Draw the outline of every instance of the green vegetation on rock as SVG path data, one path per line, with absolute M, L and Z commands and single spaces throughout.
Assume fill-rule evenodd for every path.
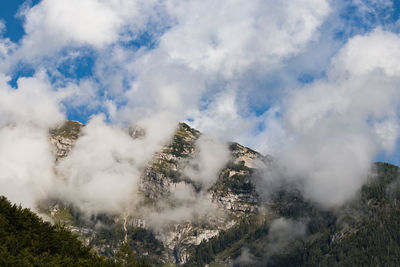
M 116 264 L 128 266 L 145 266 L 144 261 L 154 266 L 175 266 L 170 261 L 189 266 L 249 266 L 242 262 L 243 251 L 248 252 L 250 265 L 259 266 L 400 266 L 400 189 L 399 168 L 388 163 L 376 163 L 372 170 L 372 174 L 353 200 L 333 209 L 324 209 L 304 197 L 300 187 L 283 182 L 279 187 L 274 186 L 268 194 L 268 198 L 264 199 L 257 193 L 258 171 L 254 160 L 264 162 L 273 167 L 273 160 L 237 143 L 230 143 L 231 159 L 221 171 L 215 184 L 208 189 L 211 199 L 223 209 L 227 218 L 219 218 L 219 222 L 210 220 L 185 222 L 188 228 L 171 226 L 165 233 L 153 233 L 150 228 L 142 228 L 132 221 L 124 226 L 120 215 L 97 214 L 88 219 L 78 209 L 71 206 L 57 206 L 50 215 L 55 222 L 79 231 L 79 236 L 101 255 L 111 258 L 113 263 L 88 252 L 96 260 L 101 260 L 108 264 Z M 166 206 L 179 207 L 169 193 L 170 188 L 181 181 L 191 185 L 198 193 L 202 187 L 185 176 L 183 170 L 196 156 L 196 141 L 201 134 L 182 122 L 178 127 L 170 143 L 161 151 L 157 153 L 144 172 L 141 193 L 144 197 L 140 205 L 157 209 L 160 202 Z M 292 226 L 301 228 L 301 234 L 291 236 L 290 232 L 283 235 L 283 240 L 277 240 L 273 230 L 274 223 L 281 220 Z M 82 126 L 75 122 L 69 122 L 51 133 L 56 135 L 76 139 Z M 216 235 L 201 235 L 203 240 L 199 245 L 195 245 L 203 229 L 220 232 Z M 159 237 L 163 234 L 176 238 L 172 243 L 163 243 Z M 68 231 L 58 225 L 55 231 Z M 1 246 L 0 256 L 7 251 Z M 227 227 L 220 226 L 227 222 Z
M 62 126 L 55 129 L 50 130 L 50 134 L 56 136 L 60 136 L 66 138 L 70 138 L 75 140 L 78 139 L 81 129 L 84 125 L 78 122 L 74 121 L 66 121 Z
M 190 153 L 192 153 L 194 149 L 194 143 L 200 135 L 200 132 L 192 128 L 186 124 L 184 123 L 180 123 L 173 137 L 173 139 L 170 145 L 169 146 L 169 152 L 176 157 L 188 157 Z
M 207 263 L 211 266 L 226 265 L 228 261 L 232 262 L 240 256 L 243 248 L 248 249 L 252 256 L 251 266 L 400 266 L 400 191 L 399 168 L 388 163 L 376 163 L 373 169 L 374 174 L 360 191 L 359 197 L 336 209 L 324 210 L 303 198 L 300 192 L 289 188 L 283 187 L 274 194 L 269 204 L 269 208 L 273 216 L 269 218 L 264 216 L 264 222 L 258 223 L 252 216 L 247 220 L 242 220 L 237 226 L 221 232 L 219 236 L 210 239 L 193 248 L 192 255 L 186 266 L 203 266 Z M 305 234 L 287 240 L 277 249 L 277 244 L 270 236 L 269 230 L 271 222 L 275 219 L 283 217 L 292 222 L 299 222 L 305 225 Z M 236 266 L 248 266 L 239 264 Z

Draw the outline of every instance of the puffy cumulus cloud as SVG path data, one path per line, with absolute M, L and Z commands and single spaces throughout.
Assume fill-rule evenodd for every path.
M 155 152 L 160 148 L 162 144 L 155 145 L 156 138 L 150 135 L 153 133 L 151 127 L 144 128 L 148 131 L 150 137 L 137 138 L 133 138 L 125 131 L 118 127 L 109 125 L 104 122 L 104 116 L 95 116 L 82 130 L 82 135 L 77 141 L 70 155 L 59 162 L 56 168 L 59 177 L 58 186 L 55 187 L 55 196 L 60 197 L 76 205 L 88 213 L 107 212 L 122 212 L 130 204 L 134 204 L 138 199 L 137 192 L 140 176 L 144 168 Z
M 51 85 L 47 78 L 46 74 L 43 71 L 38 73 L 33 77 L 27 78 L 20 78 L 17 82 L 17 88 L 11 88 L 8 83 L 10 78 L 2 74 L 0 82 L 0 121 L 1 125 L 17 123 L 15 124 L 28 124 L 36 126 L 40 128 L 48 128 L 65 119 L 64 115 L 60 111 L 58 98 L 56 93 L 52 89 Z
M 351 39 L 334 58 L 324 78 L 303 86 L 296 81 L 300 62 L 309 61 L 321 64 L 306 67 L 314 72 L 325 67 L 337 44 L 331 45 L 332 37 L 324 37 L 321 50 L 320 30 L 327 18 L 333 23 L 331 12 L 338 12 L 328 0 L 242 1 L 155 1 L 102 0 L 72 1 L 43 0 L 32 8 L 26 8 L 21 13 L 25 21 L 25 37 L 16 45 L 5 39 L 0 40 L 1 73 L 10 73 L 19 62 L 31 62 L 38 75 L 18 80 L 18 89 L 12 89 L 7 85 L 8 77 L 1 75 L 0 120 L 1 125 L 14 124 L 41 130 L 51 127 L 64 117 L 58 110 L 85 107 L 95 114 L 99 108 L 108 111 L 108 117 L 114 124 L 133 123 L 144 129 L 147 135 L 135 142 L 115 128 L 106 126 L 102 119 L 95 119 L 90 122 L 70 158 L 61 163 L 57 170 L 66 177 L 67 190 L 65 194 L 91 210 L 98 211 L 101 203 L 106 210 L 114 209 L 132 191 L 142 162 L 138 154 L 128 155 L 127 147 L 136 152 L 144 149 L 146 158 L 168 141 L 178 121 L 191 117 L 195 126 L 207 132 L 219 132 L 218 136 L 244 140 L 255 148 L 262 148 L 264 152 L 283 150 L 275 155 L 289 169 L 285 173 L 293 180 L 302 182 L 307 196 L 328 206 L 336 204 L 350 197 L 361 184 L 366 170 L 378 151 L 392 151 L 398 138 L 398 60 L 398 35 L 380 30 Z M 189 171 L 195 180 L 211 182 L 227 151 L 223 146 L 201 139 L 197 163 L 202 169 Z M 88 49 L 94 50 L 93 76 L 78 80 L 57 72 L 60 64 L 76 56 L 75 51 L 62 55 L 67 49 Z M 256 116 L 247 99 L 254 99 L 260 105 L 273 103 L 265 95 L 279 98 L 263 116 Z M 124 188 L 117 186 L 105 202 L 100 197 L 104 187 L 111 187 L 111 180 L 120 181 Z M 249 126 L 259 125 L 255 138 L 253 133 L 242 133 L 243 129 L 255 129 Z M 46 80 L 46 72 L 56 73 L 52 84 Z M 210 154 L 221 157 L 212 162 L 203 159 Z M 48 149 L 41 138 L 39 152 Z M 279 88 L 280 80 L 287 80 L 286 88 Z M 73 171 L 75 164 L 87 177 Z M 105 153 L 104 159 L 98 158 L 93 152 Z M 141 34 L 148 34 L 151 40 L 147 43 Z M 83 162 L 87 163 L 89 173 L 84 172 Z M 94 159 L 92 168 L 88 161 L 90 155 Z M 98 188 L 97 192 L 89 192 L 89 187 Z M 318 62 L 319 56 L 323 55 L 324 63 Z M 281 71 L 286 72 L 270 82 Z M 134 45 L 143 41 L 141 48 Z M 208 167 L 211 173 L 202 173 Z M 37 70 L 45 67 L 45 73 Z M 122 141 L 110 141 L 118 137 Z M 14 130 L 16 138 L 20 131 Z
M 134 157 L 135 153 L 138 149 L 136 142 L 126 133 L 120 129 L 108 126 L 103 122 L 104 118 L 100 116 L 92 119 L 82 130 L 82 135 L 78 140 L 73 150 L 69 156 L 61 161 L 57 167 L 57 171 L 62 178 L 59 190 L 59 194 L 75 204 L 85 210 L 91 212 L 108 212 L 118 210 L 127 199 L 129 195 L 134 196 L 134 190 L 140 174 L 139 167 L 144 164 L 141 160 Z
M 135 125 L 140 129 L 145 130 L 145 135 L 140 139 L 143 140 L 145 151 L 155 151 L 160 149 L 161 147 L 169 142 L 177 127 L 177 117 L 173 116 L 168 112 L 161 112 L 150 116 L 145 116 L 139 119 L 135 120 Z
M 111 10 L 106 4 L 96 0 L 82 1 L 73 1 L 62 2 L 54 0 L 45 0 L 32 8 L 26 15 L 25 30 L 27 34 L 33 36 L 30 38 L 36 38 L 32 35 L 42 34 L 46 34 L 48 38 L 56 38 L 55 40 L 75 42 L 79 44 L 88 44 L 96 46 L 101 46 L 105 44 L 110 43 L 116 40 L 118 32 L 118 28 L 122 23 L 116 13 Z
M 123 110 L 138 110 L 155 113 L 159 109 L 167 110 L 177 115 L 182 120 L 193 116 L 196 125 L 201 125 L 211 129 L 220 123 L 209 123 L 213 120 L 229 121 L 241 128 L 244 124 L 241 111 L 247 103 L 243 102 L 239 108 L 233 107 L 229 110 L 222 108 L 237 105 L 236 94 L 252 76 L 252 70 L 256 67 L 264 73 L 282 63 L 281 61 L 302 51 L 310 41 L 318 39 L 318 29 L 330 11 L 329 3 L 322 1 L 288 1 L 276 4 L 263 1 L 221 1 L 217 3 L 210 1 L 197 2 L 193 1 L 165 1 L 165 11 L 171 22 L 171 26 L 157 39 L 157 46 L 152 49 L 141 49 L 134 55 L 129 56 L 135 60 L 129 61 L 124 56 L 123 63 L 113 62 L 118 70 L 129 70 L 129 88 L 125 94 L 128 104 Z M 206 102 L 214 97 L 219 98 L 206 108 L 201 107 L 202 99 Z M 122 85 L 125 76 L 120 76 L 119 81 L 113 80 L 113 84 Z M 107 76 L 108 69 L 103 68 L 102 77 Z M 118 54 L 129 54 L 118 48 Z M 224 101 L 224 96 L 230 100 Z
M 400 58 L 400 55 L 397 50 L 400 44 L 400 39 L 398 35 L 378 30 L 368 35 L 355 37 L 347 44 L 333 60 L 332 68 L 328 74 L 327 80 L 317 82 L 303 90 L 295 93 L 293 99 L 289 102 L 288 117 L 289 125 L 299 131 L 307 131 L 325 118 L 339 116 L 342 122 L 347 120 L 351 123 L 355 121 L 364 123 L 368 122 L 368 126 L 378 122 L 381 126 L 383 121 L 396 123 L 397 117 L 399 90 L 397 84 L 400 72 L 393 62 Z
M 27 6 L 19 14 L 25 21 L 24 27 L 26 34 L 6 62 L 8 67 L 13 66 L 17 69 L 20 62 L 29 62 L 55 72 L 58 66 L 77 53 L 65 53 L 72 48 L 76 49 L 89 47 L 94 50 L 95 63 L 92 83 L 101 90 L 91 94 L 84 94 L 88 87 L 88 82 L 75 81 L 65 88 L 71 93 L 63 102 L 69 107 L 75 107 L 77 102 L 107 102 L 96 106 L 113 112 L 113 117 L 127 118 L 129 113 L 144 117 L 165 110 L 182 120 L 199 110 L 200 101 L 214 96 L 215 92 L 225 90 L 227 79 L 240 79 L 253 68 L 270 69 L 280 64 L 282 60 L 302 51 L 309 42 L 318 38 L 318 29 L 331 10 L 327 0 L 301 1 L 287 1 L 279 4 L 262 1 L 224 1 L 216 3 L 209 1 L 202 2 L 194 1 L 135 1 L 119 0 L 107 1 L 97 0 L 60 2 L 55 0 L 44 0 L 31 8 Z M 154 46 L 145 43 L 139 50 L 126 45 L 127 41 L 144 42 L 141 38 L 142 33 L 149 35 Z M 56 82 L 66 78 L 57 76 Z M 209 117 L 200 116 L 198 121 Z
M 20 203 L 25 207 L 36 208 L 36 201 L 47 197 L 52 188 L 54 175 L 53 168 L 54 157 L 47 137 L 48 130 L 32 127 L 25 125 L 18 125 L 14 126 L 3 126 L 0 130 L 0 166 L 1 170 L 0 179 L 0 194 L 5 196 L 15 203 Z
M 202 74 L 180 65 L 169 62 L 164 62 L 162 54 L 159 59 L 156 55 L 152 54 L 138 61 L 137 70 L 138 78 L 131 83 L 131 89 L 125 95 L 128 100 L 126 108 L 130 114 L 134 114 L 143 116 L 165 112 L 169 112 L 175 116 L 183 118 L 188 111 L 197 108 L 199 99 L 204 91 L 205 85 L 205 78 Z
M 102 107 L 107 105 L 107 103 L 102 101 L 101 97 L 99 95 L 99 91 L 98 84 L 94 81 L 89 78 L 87 79 L 82 79 L 78 81 L 69 81 L 65 84 L 58 86 L 53 85 L 54 90 L 55 89 L 57 97 L 62 105 L 67 109 L 75 109 L 84 106 L 88 112 L 92 112 Z
M 162 36 L 160 40 L 160 48 L 169 52 L 171 59 L 188 64 L 193 67 L 201 66 L 219 71 L 223 68 L 228 68 L 227 73 L 262 59 L 270 60 L 275 56 L 285 56 L 295 52 L 310 40 L 330 10 L 328 2 L 324 0 L 302 1 L 295 1 L 289 0 L 279 3 L 260 1 L 247 2 L 242 0 L 232 1 L 221 1 L 217 3 L 210 1 L 181 1 L 171 0 L 167 1 L 115 0 L 110 1 L 96 0 L 62 2 L 55 0 L 44 0 L 30 9 L 27 5 L 19 14 L 24 18 L 26 35 L 23 41 L 25 45 L 39 49 L 41 44 L 44 52 L 52 45 L 46 40 L 52 40 L 53 45 L 58 47 L 72 44 L 85 45 L 91 45 L 99 47 L 118 41 L 123 41 L 137 38 L 145 29 L 150 34 L 154 31 L 159 31 Z M 171 27 L 163 34 L 166 27 Z
M 217 73 L 230 77 L 247 68 L 257 62 L 262 62 L 268 65 L 276 64 L 281 59 L 297 52 L 313 39 L 317 29 L 330 11 L 330 7 L 327 1 L 320 0 L 312 1 L 283 1 L 278 3 L 270 1 L 203 1 L 199 2 L 191 1 L 169 1 L 166 8 L 177 19 L 177 24 L 162 36 L 160 40 L 159 49 L 166 51 L 173 60 L 189 66 L 195 69 L 201 69 L 206 72 Z
M 28 59 L 32 59 L 39 56 L 52 56 L 62 48 L 73 45 L 92 45 L 96 47 L 101 47 L 116 40 L 118 36 L 118 29 L 122 23 L 118 15 L 101 2 L 95 0 L 83 1 L 70 1 L 44 0 L 32 8 L 24 11 L 25 23 L 25 30 L 26 34 L 23 38 L 18 57 Z
M 65 120 L 64 116 L 59 110 L 59 102 L 66 96 L 52 90 L 44 74 L 40 73 L 36 77 L 18 79 L 18 89 L 13 89 L 7 84 L 8 78 L 3 76 L 3 83 L 0 88 L 1 104 L 0 153 L 2 174 L 0 176 L 1 194 L 5 195 L 13 201 L 35 209 L 37 201 L 49 198 L 56 198 L 74 204 L 88 214 L 103 212 L 113 213 L 124 212 L 138 201 L 137 190 L 141 173 L 156 151 L 160 150 L 168 141 L 176 127 L 175 120 L 166 114 L 159 114 L 138 120 L 136 126 L 146 134 L 134 139 L 128 134 L 128 130 L 124 130 L 120 127 L 107 124 L 103 115 L 93 117 L 83 129 L 81 135 L 69 156 L 55 163 L 53 151 L 49 139 L 49 129 L 54 128 Z
M 368 35 L 353 37 L 332 61 L 331 67 L 326 78 L 305 86 L 300 90 L 295 91 L 285 102 L 283 114 L 285 131 L 287 137 L 285 146 L 276 154 L 288 177 L 302 182 L 305 195 L 325 206 L 330 206 L 340 204 L 352 197 L 366 179 L 370 165 L 378 153 L 383 151 L 390 152 L 395 148 L 399 135 L 398 111 L 400 106 L 400 91 L 398 86 L 400 77 L 399 69 L 393 64 L 399 59 L 400 36 L 377 29 Z
M 397 50 L 400 45 L 400 39 L 397 34 L 377 28 L 372 32 L 365 35 L 360 35 L 353 38 L 347 44 L 334 59 L 333 66 L 332 75 L 345 74 L 356 76 L 366 75 L 374 71 L 382 71 L 384 75 L 391 77 L 399 76 L 400 68 L 396 62 L 400 57 L 400 52 Z
M 153 12 L 157 10 L 156 5 L 158 1 L 138 1 L 115 0 L 111 1 L 95 0 L 80 1 L 76 0 L 68 1 L 48 0 L 44 0 L 31 8 L 28 7 L 20 11 L 20 16 L 25 20 L 24 27 L 26 33 L 22 40 L 21 46 L 19 51 L 20 57 L 33 58 L 36 56 L 50 56 L 61 49 L 71 46 L 92 46 L 97 49 L 101 49 L 110 44 L 120 41 L 128 41 L 137 37 L 140 31 L 146 28 L 148 21 L 153 18 L 156 20 Z M 127 32 L 133 35 L 128 38 Z
M 1 75 L 0 88 L 0 157 L 1 161 L 0 166 L 1 171 L 0 178 L 0 194 L 7 196 L 13 202 L 20 203 L 24 206 L 34 208 L 37 200 L 46 197 L 51 190 L 54 175 L 53 166 L 54 159 L 48 138 L 48 132 L 50 127 L 54 127 L 60 122 L 64 120 L 64 115 L 60 112 L 56 95 L 52 92 L 51 87 L 44 73 L 40 73 L 35 76 L 30 78 L 22 78 L 17 81 L 17 88 L 11 88 L 7 83 L 9 78 Z
M 254 118 L 242 118 L 238 105 L 235 90 L 225 90 L 215 95 L 212 101 L 207 106 L 205 110 L 196 110 L 188 115 L 194 119 L 194 120 L 191 124 L 196 128 L 209 135 L 217 136 L 226 140 L 231 140 L 239 135 L 246 130 L 246 128 L 252 127 Z

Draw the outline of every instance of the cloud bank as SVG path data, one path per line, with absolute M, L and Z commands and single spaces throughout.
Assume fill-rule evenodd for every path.
M 399 73 L 394 63 L 398 58 L 398 50 L 400 39 L 397 35 L 378 29 L 367 35 L 355 37 L 348 42 L 333 59 L 327 77 L 301 89 L 293 93 L 287 100 L 285 104 L 285 122 L 287 126 L 287 134 L 291 139 L 279 153 L 281 164 L 286 164 L 288 174 L 294 179 L 305 179 L 305 194 L 312 199 L 326 205 L 340 204 L 352 197 L 366 179 L 370 164 L 378 153 L 390 153 L 395 149 L 400 132 L 398 116 L 400 91 L 398 87 Z
M 106 211 L 115 209 L 134 192 L 144 162 L 171 137 L 178 121 L 188 120 L 194 126 L 223 140 L 233 139 L 276 158 L 285 177 L 299 184 L 307 197 L 325 206 L 337 205 L 350 198 L 363 182 L 370 165 L 379 153 L 391 153 L 397 149 L 399 130 L 399 90 L 397 86 L 399 75 L 399 38 L 396 23 L 380 16 L 382 7 L 388 12 L 394 8 L 389 0 L 378 6 L 370 1 L 332 1 L 323 0 L 301 1 L 194 1 L 158 0 L 145 1 L 111 0 L 63 1 L 43 0 L 34 6 L 25 5 L 17 14 L 23 19 L 25 34 L 17 43 L 11 42 L 4 34 L 5 23 L 0 23 L 0 110 L 2 174 L 0 180 L 1 192 L 15 201 L 32 207 L 33 200 L 56 193 L 96 212 L 98 202 Z M 70 157 L 57 166 L 56 171 L 63 174 L 61 180 L 56 180 L 48 141 L 48 129 L 57 125 L 72 114 L 89 121 Z M 223 146 L 203 140 L 203 151 L 214 151 L 219 160 L 198 156 L 199 171 L 188 170 L 190 176 L 206 185 L 227 154 Z M 144 139 L 132 140 L 119 129 L 129 124 L 140 126 L 146 133 Z M 355 14 L 345 14 L 349 7 L 355 7 Z M 351 20 L 353 16 L 359 18 L 360 25 Z M 54 183 L 60 186 L 55 192 Z

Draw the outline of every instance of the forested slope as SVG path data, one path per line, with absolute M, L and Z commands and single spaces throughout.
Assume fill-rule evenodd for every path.
M 31 211 L 12 204 L 4 197 L 0 197 L 0 266 L 120 266 L 120 265 L 98 255 L 82 244 L 69 230 L 64 227 L 59 225 L 55 225 L 45 222 Z

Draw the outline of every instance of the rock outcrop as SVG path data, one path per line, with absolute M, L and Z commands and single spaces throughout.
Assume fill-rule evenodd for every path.
M 72 149 L 74 144 L 80 135 L 81 129 L 84 125 L 82 123 L 74 121 L 66 121 L 60 128 L 50 130 L 50 141 L 54 148 L 55 157 L 56 161 L 67 156 Z

